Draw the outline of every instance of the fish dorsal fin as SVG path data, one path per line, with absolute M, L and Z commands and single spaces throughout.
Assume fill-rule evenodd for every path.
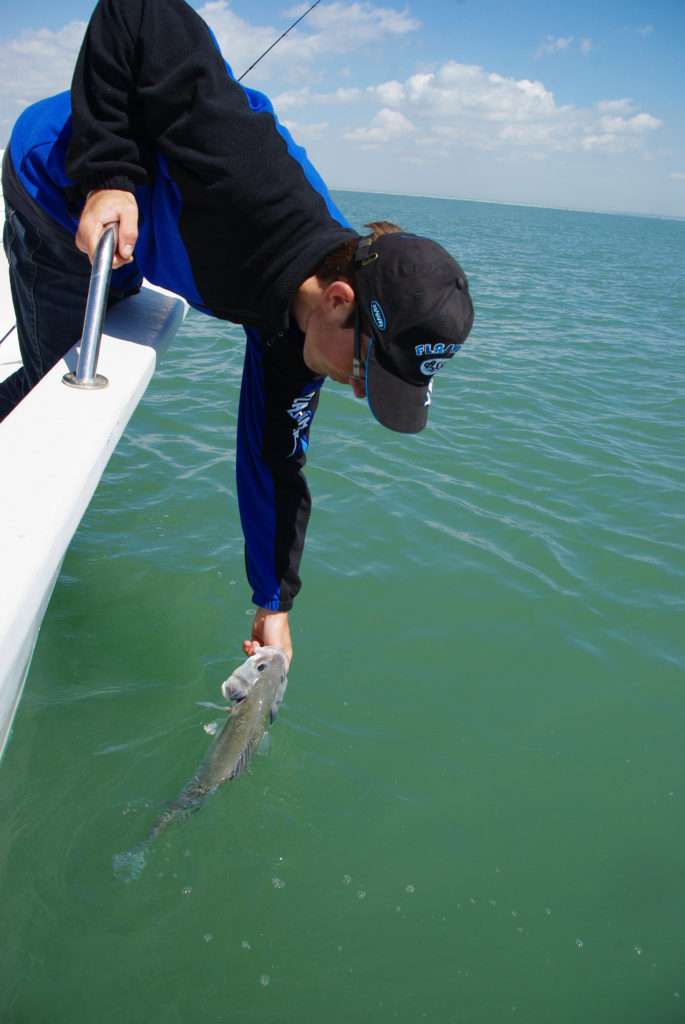
M 228 777 L 230 781 L 240 776 L 246 768 L 256 743 L 252 739 L 241 752 L 231 773 Z

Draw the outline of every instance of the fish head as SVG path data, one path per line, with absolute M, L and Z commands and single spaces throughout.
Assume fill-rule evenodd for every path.
M 228 700 L 241 701 L 250 695 L 258 692 L 260 697 L 271 706 L 273 718 L 282 701 L 287 683 L 287 671 L 288 663 L 285 653 L 277 646 L 263 646 L 234 671 L 222 684 L 221 688 L 224 698 Z

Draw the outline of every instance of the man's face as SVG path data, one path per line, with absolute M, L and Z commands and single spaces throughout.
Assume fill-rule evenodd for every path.
M 350 319 L 350 309 L 340 306 L 332 308 L 324 303 L 310 315 L 307 323 L 303 353 L 305 363 L 312 372 L 323 376 L 327 376 L 340 383 L 351 385 L 357 397 L 364 397 L 365 393 L 364 382 L 355 377 L 353 371 L 354 337 L 354 328 L 346 326 Z M 362 334 L 362 362 L 365 358 L 369 342 Z

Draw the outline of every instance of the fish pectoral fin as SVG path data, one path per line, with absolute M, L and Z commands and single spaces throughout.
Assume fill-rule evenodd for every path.
M 277 716 L 283 700 L 287 686 L 287 676 L 284 675 L 279 686 L 273 703 L 270 709 L 270 722 L 272 725 Z
M 257 745 L 256 752 L 257 756 L 268 756 L 271 751 L 272 742 L 270 732 L 265 732 L 260 739 L 259 743 Z
M 282 695 L 278 695 L 274 701 L 271 706 L 269 714 L 270 718 L 270 724 L 273 724 L 277 717 L 283 702 L 283 698 Z

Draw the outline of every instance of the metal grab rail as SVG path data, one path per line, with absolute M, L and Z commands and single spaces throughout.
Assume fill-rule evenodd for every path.
M 105 388 L 108 384 L 108 378 L 96 372 L 112 270 L 112 263 L 118 240 L 118 224 L 110 224 L 105 228 L 97 246 L 92 268 L 86 306 L 83 331 L 76 371 L 63 375 L 63 383 L 75 388 L 92 389 Z

